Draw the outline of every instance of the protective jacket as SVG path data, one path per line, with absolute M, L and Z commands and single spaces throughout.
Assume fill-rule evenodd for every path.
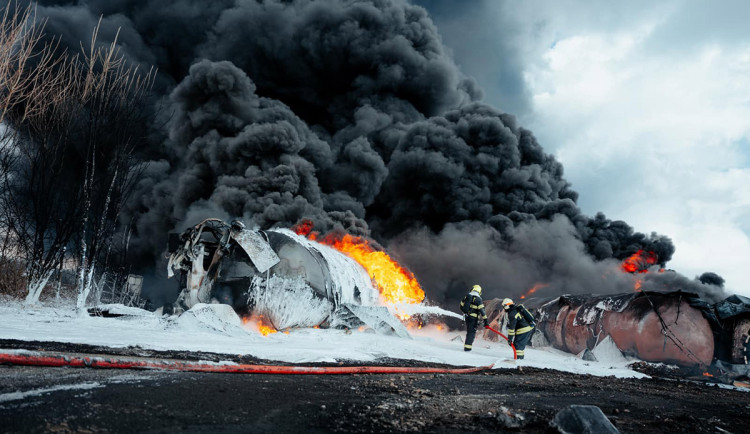
M 470 291 L 463 299 L 460 304 L 460 310 L 464 313 L 467 327 L 467 333 L 464 345 L 464 351 L 471 351 L 473 342 L 475 338 L 477 325 L 478 325 L 479 321 L 484 321 L 485 325 L 487 324 L 487 317 L 485 311 L 483 302 L 479 293 L 475 291 Z
M 535 325 L 533 315 L 522 305 L 510 305 L 509 309 L 506 311 L 508 316 L 508 324 L 507 328 L 508 336 L 508 342 L 514 344 L 517 358 L 524 359 L 525 355 L 525 347 L 530 343 Z
M 471 291 L 464 297 L 460 304 L 461 311 L 468 317 L 472 317 L 478 320 L 486 320 L 487 318 L 485 311 L 484 305 L 481 296 L 475 291 Z
M 521 304 L 517 305 L 513 304 L 507 311 L 508 319 L 508 325 L 507 327 L 508 337 L 511 341 L 515 336 L 530 332 L 535 326 L 533 315 Z

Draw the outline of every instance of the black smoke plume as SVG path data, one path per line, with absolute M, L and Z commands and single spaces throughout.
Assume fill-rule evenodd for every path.
M 576 204 L 577 194 L 563 176 L 563 168 L 514 117 L 481 102 L 482 93 L 474 81 L 462 74 L 443 46 L 438 31 L 425 10 L 401 0 L 219 0 L 91 0 L 81 1 L 43 0 L 39 9 L 39 17 L 48 17 L 48 32 L 63 35 L 63 42 L 74 52 L 98 19 L 103 16 L 100 43 L 109 43 L 120 28 L 120 46 L 131 62 L 159 67 L 155 104 L 161 111 L 150 126 L 153 146 L 142 153 L 145 169 L 136 193 L 122 217 L 122 233 L 128 233 L 130 260 L 139 267 L 153 268 L 165 251 L 167 234 L 196 223 L 201 217 L 243 218 L 251 227 L 290 227 L 302 219 L 312 219 L 317 231 L 340 230 L 373 237 L 394 252 L 423 282 L 429 298 L 440 303 L 454 302 L 475 281 L 492 288 L 488 296 L 517 296 L 539 281 L 559 292 L 604 292 L 633 290 L 628 276 L 612 272 L 619 261 L 641 249 L 655 252 L 662 267 L 670 260 L 675 248 L 667 236 L 640 234 L 624 222 L 582 215 Z

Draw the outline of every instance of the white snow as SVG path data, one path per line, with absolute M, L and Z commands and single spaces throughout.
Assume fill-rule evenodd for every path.
M 719 383 L 707 383 L 707 386 L 713 386 L 711 387 L 717 386 L 723 389 L 739 391 L 743 392 L 750 393 L 750 389 L 749 389 L 745 387 L 739 387 L 732 385 L 725 384 Z
M 228 306 L 199 304 L 179 317 L 164 317 L 140 311 L 138 315 L 112 318 L 77 316 L 73 307 L 25 306 L 21 303 L 4 301 L 0 306 L 0 339 L 13 339 L 31 341 L 50 341 L 119 347 L 136 346 L 146 349 L 163 350 L 197 351 L 254 356 L 263 359 L 295 363 L 353 361 L 368 362 L 384 358 L 417 360 L 459 366 L 483 366 L 494 364 L 496 369 L 529 366 L 597 376 L 646 377 L 628 368 L 625 360 L 586 362 L 573 355 L 549 348 L 526 348 L 526 360 L 513 361 L 511 348 L 504 342 L 491 342 L 478 337 L 471 352 L 464 352 L 462 341 L 465 331 L 444 331 L 433 325 L 410 331 L 413 340 L 378 334 L 369 330 L 348 332 L 330 329 L 291 329 L 288 334 L 278 332 L 264 337 L 255 329 L 253 324 L 241 325 L 237 316 Z
M 45 388 L 36 389 L 20 392 L 15 392 L 0 394 L 0 403 L 17 400 L 21 400 L 31 396 L 37 396 L 63 390 L 86 390 L 104 387 L 104 386 L 96 382 L 84 382 L 84 383 L 61 385 Z

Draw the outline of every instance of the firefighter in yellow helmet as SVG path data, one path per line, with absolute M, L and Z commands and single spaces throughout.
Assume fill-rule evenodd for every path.
M 530 342 L 535 326 L 534 316 L 521 304 L 515 305 L 511 299 L 506 298 L 502 301 L 502 305 L 507 315 L 508 320 L 507 331 L 509 344 L 514 344 L 516 351 L 517 359 L 524 359 L 524 352 L 526 345 Z
M 464 315 L 467 328 L 467 332 L 464 347 L 464 351 L 471 351 L 473 342 L 475 338 L 477 325 L 481 319 L 484 323 L 484 326 L 488 326 L 487 316 L 485 312 L 484 305 L 481 296 L 482 289 L 480 285 L 474 285 L 471 291 L 466 295 L 464 297 L 460 304 L 460 308 Z

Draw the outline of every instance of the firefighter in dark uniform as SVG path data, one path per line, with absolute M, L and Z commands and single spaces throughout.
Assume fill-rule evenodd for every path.
M 475 338 L 477 325 L 481 319 L 484 323 L 484 326 L 488 326 L 487 316 L 485 312 L 484 305 L 481 296 L 482 289 L 480 285 L 473 285 L 471 292 L 464 296 L 464 297 L 460 304 L 460 309 L 464 314 L 467 328 L 467 332 L 464 347 L 464 351 L 471 351 L 473 342 Z
M 525 348 L 530 341 L 535 327 L 533 315 L 522 305 L 515 305 L 511 299 L 505 298 L 502 303 L 504 309 L 507 315 L 508 320 L 507 331 L 509 344 L 514 344 L 516 351 L 517 359 L 524 359 L 524 352 Z

